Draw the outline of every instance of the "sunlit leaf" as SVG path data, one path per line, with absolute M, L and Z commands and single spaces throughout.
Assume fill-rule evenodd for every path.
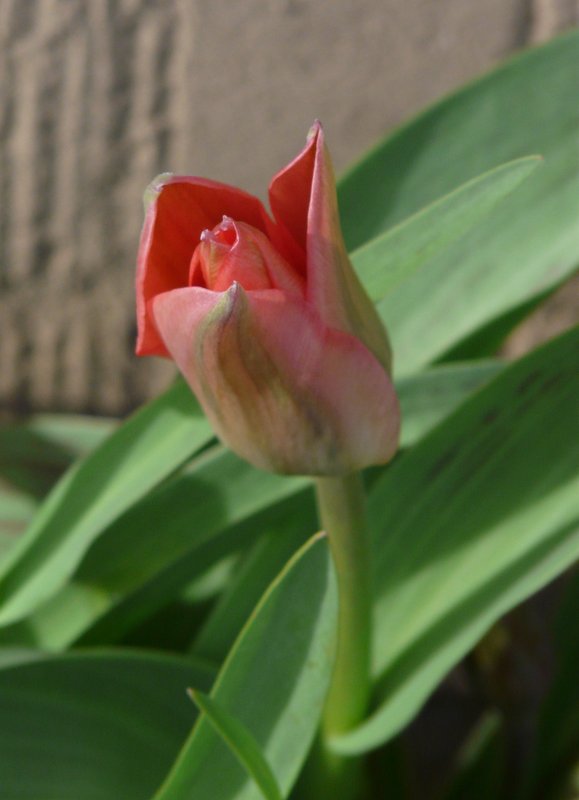
M 7 624 L 23 617 L 61 587 L 72 573 L 91 544 L 110 523 L 178 467 L 211 438 L 211 432 L 190 391 L 183 382 L 179 382 L 166 393 L 139 411 L 80 464 L 68 472 L 51 493 L 29 529 L 0 568 L 0 624 Z
M 345 175 L 340 184 L 340 201 L 344 231 L 352 251 L 472 178 L 507 161 L 532 154 L 542 154 L 545 163 L 479 224 L 391 292 L 378 307 L 390 330 L 397 374 L 407 374 L 433 361 L 484 326 L 508 312 L 554 288 L 577 267 L 579 248 L 579 153 L 576 145 L 579 120 L 576 73 L 579 56 L 579 31 L 573 31 L 539 48 L 529 50 L 435 105 L 378 145 Z
M 374 302 L 380 302 L 397 286 L 406 280 L 438 253 L 486 216 L 488 212 L 526 178 L 542 162 L 537 156 L 516 160 L 496 168 L 472 180 L 428 206 L 395 227 L 366 243 L 351 254 L 352 261 L 369 295 Z
M 337 618 L 337 589 L 326 540 L 316 536 L 290 562 L 266 593 L 241 633 L 219 675 L 210 695 L 227 714 L 235 718 L 250 732 L 270 766 L 282 791 L 282 796 L 287 797 L 312 742 L 320 717 L 333 666 Z M 201 717 L 155 800 L 188 800 L 199 797 L 214 800 L 259 800 L 261 794 L 206 718 Z
M 355 752 L 370 749 L 387 740 L 411 719 L 446 672 L 470 649 L 498 617 L 546 584 L 579 557 L 579 451 L 577 443 L 579 376 L 576 367 L 579 333 L 576 329 L 508 368 L 400 460 L 374 485 L 370 500 L 376 590 L 374 671 L 379 683 L 380 703 L 365 723 L 336 743 L 340 750 Z

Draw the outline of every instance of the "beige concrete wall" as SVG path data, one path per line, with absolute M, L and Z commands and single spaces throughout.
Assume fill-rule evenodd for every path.
M 0 0 L 0 407 L 118 412 L 135 404 L 167 381 L 167 365 L 132 357 L 134 256 L 142 217 L 141 191 L 156 173 L 167 170 L 200 174 L 239 185 L 263 195 L 270 176 L 297 152 L 314 117 L 322 118 L 338 169 L 408 115 L 528 43 L 545 39 L 579 20 L 578 0 L 235 0 Z

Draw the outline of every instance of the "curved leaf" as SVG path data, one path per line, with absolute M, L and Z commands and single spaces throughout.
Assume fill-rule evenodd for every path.
M 574 330 L 510 367 L 468 401 L 441 426 L 393 465 L 373 487 L 368 508 L 373 527 L 376 592 L 374 669 L 383 701 L 364 724 L 335 743 L 340 751 L 352 753 L 376 747 L 396 733 L 416 713 L 445 673 L 471 648 L 498 617 L 551 580 L 579 557 L 579 451 L 577 443 L 579 378 L 575 364 L 579 346 L 579 330 Z
M 505 364 L 497 360 L 486 360 L 438 366 L 427 369 L 415 375 L 400 379 L 396 385 L 401 408 L 402 424 L 400 444 L 403 448 L 415 443 L 461 405 L 467 397 L 497 376 Z
M 333 666 L 337 619 L 337 591 L 334 572 L 325 538 L 317 535 L 293 558 L 267 591 L 240 635 L 220 673 L 211 696 L 227 714 L 236 718 L 251 733 L 266 758 L 282 790 L 283 797 L 287 797 L 310 747 L 319 721 Z M 210 798 L 214 800 L 258 800 L 260 794 L 239 763 L 206 719 L 200 718 L 166 781 L 155 796 L 155 800 L 190 800 L 194 798 Z
M 311 493 L 300 492 L 295 501 L 284 506 L 280 513 L 262 514 L 255 524 L 262 531 L 262 535 L 244 557 L 225 591 L 204 622 L 191 648 L 193 654 L 217 663 L 224 659 L 252 610 L 268 586 L 292 555 L 304 542 L 316 525 L 316 513 Z
M 162 396 L 140 410 L 89 456 L 65 475 L 46 500 L 26 534 L 10 552 L 0 568 L 0 626 L 19 620 L 57 591 L 71 575 L 89 546 L 110 523 L 186 460 L 211 438 L 210 428 L 187 386 L 181 380 Z
M 516 160 L 496 168 L 466 183 L 351 253 L 351 259 L 371 299 L 377 303 L 458 237 L 481 220 L 498 203 L 522 182 L 542 161 L 537 157 L 529 157 Z
M 576 72 L 579 55 L 579 30 L 572 31 L 542 47 L 524 52 L 496 70 L 428 109 L 378 146 L 348 172 L 341 181 L 339 198 L 348 248 L 353 250 L 476 175 L 508 160 L 536 153 L 544 156 L 544 165 L 483 221 L 387 296 L 378 307 L 391 335 L 396 371 L 405 375 L 434 360 L 490 322 L 555 287 L 576 268 L 579 249 L 579 151 L 576 144 L 579 121 Z
M 255 541 L 258 536 L 276 531 L 282 536 L 288 520 L 293 531 L 301 524 L 305 535 L 315 529 L 315 514 L 309 495 L 303 490 L 310 482 L 302 478 L 285 478 L 258 471 L 217 445 L 196 459 L 186 471 L 138 503 L 104 531 L 91 547 L 69 582 L 22 624 L 5 629 L 1 635 L 1 641 L 40 646 L 50 650 L 58 650 L 75 643 L 94 645 L 117 640 L 151 614 L 176 597 L 186 584 L 222 557 Z M 500 369 L 500 363 L 484 363 L 438 367 L 400 381 L 397 386 L 403 413 L 402 443 L 407 446 L 418 439 Z M 237 605 L 237 625 L 248 602 L 257 602 L 256 592 Z M 238 630 L 235 626 L 220 628 L 222 643 L 230 644 L 229 634 Z
M 186 688 L 193 683 L 207 688 L 212 679 L 212 671 L 188 659 L 124 651 L 103 651 L 16 662 L 0 670 L 0 767 L 2 800 L 112 800 L 148 800 L 174 758 L 187 735 L 194 713 L 186 696 Z
M 253 515 L 277 503 L 306 485 L 308 480 L 301 478 L 286 478 L 258 471 L 220 445 L 203 454 L 187 471 L 153 493 L 117 520 L 90 549 L 70 582 L 23 623 L 23 636 L 32 630 L 39 645 L 52 650 L 70 646 L 73 642 L 92 645 L 119 640 L 127 631 L 177 596 L 195 577 L 224 556 L 255 540 L 262 532 L 261 521 L 252 521 Z M 23 641 L 18 635 L 9 636 L 8 641 Z M 246 527 L 241 531 L 235 526 L 247 521 Z M 279 513 L 274 506 L 272 513 L 274 520 Z
M 201 711 L 206 714 L 214 728 L 234 754 L 261 791 L 266 800 L 281 800 L 281 794 L 275 778 L 256 741 L 246 728 L 221 708 L 218 703 L 210 697 L 197 690 L 191 690 L 190 695 Z

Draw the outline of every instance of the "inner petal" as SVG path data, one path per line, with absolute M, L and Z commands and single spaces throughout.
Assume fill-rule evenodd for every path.
M 260 290 L 273 288 L 266 262 L 256 237 L 264 237 L 261 232 L 246 224 L 237 222 L 225 216 L 221 223 L 212 230 L 204 230 L 191 260 L 189 286 L 203 286 L 215 291 L 226 291 L 235 281 L 247 290 Z
M 189 286 L 199 286 L 219 292 L 225 291 L 236 281 L 246 290 L 280 289 L 296 294 L 304 295 L 303 279 L 277 251 L 267 237 L 260 231 L 244 222 L 237 222 L 224 216 L 222 222 L 211 230 L 204 230 L 191 260 L 189 279 Z

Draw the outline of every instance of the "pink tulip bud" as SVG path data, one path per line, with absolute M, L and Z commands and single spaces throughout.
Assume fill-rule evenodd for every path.
M 390 377 L 390 351 L 385 330 L 351 267 L 340 230 L 334 177 L 321 126 L 315 123 L 304 151 L 272 180 L 269 193 L 273 220 L 258 199 L 230 186 L 194 177 L 163 176 L 152 187 L 139 251 L 137 281 L 138 336 L 137 353 L 172 357 L 192 388 L 221 439 L 237 453 L 258 467 L 286 474 L 338 475 L 390 460 L 397 447 L 400 420 L 398 404 Z

